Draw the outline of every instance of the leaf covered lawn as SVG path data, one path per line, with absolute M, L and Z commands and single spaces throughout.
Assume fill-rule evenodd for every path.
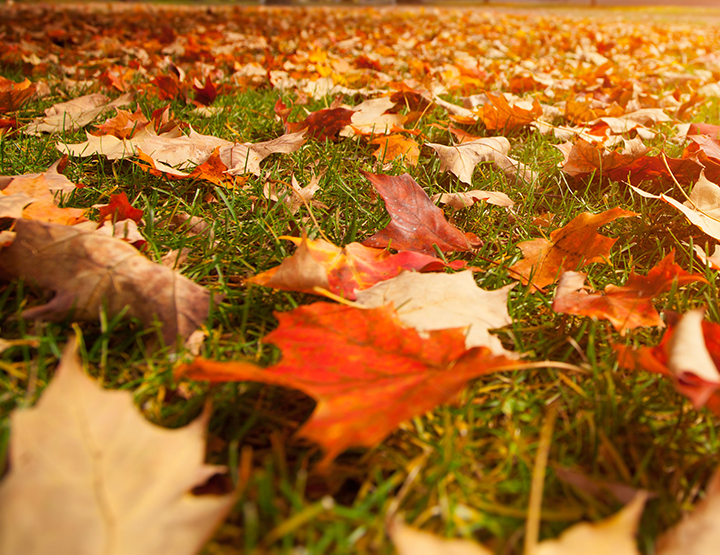
M 718 542 L 717 418 L 720 414 L 720 317 L 715 281 L 720 265 L 720 20 L 713 10 L 615 10 L 424 8 L 285 8 L 129 5 L 55 6 L 10 4 L 0 7 L 0 489 L 0 552 L 147 553 L 541 553 L 703 553 Z

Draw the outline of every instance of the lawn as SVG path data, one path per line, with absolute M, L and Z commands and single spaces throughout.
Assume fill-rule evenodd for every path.
M 22 317 L 23 311 L 43 306 L 62 285 L 62 256 L 41 258 L 41 270 L 9 268 L 7 234 L 0 252 L 0 290 L 0 337 L 9 344 L 0 356 L 0 473 L 13 473 L 10 417 L 34 405 L 51 383 L 67 340 L 77 333 L 83 367 L 103 388 L 128 392 L 146 419 L 165 428 L 183 428 L 209 407 L 206 462 L 227 467 L 194 492 L 210 496 L 234 491 L 237 498 L 200 553 L 395 553 L 388 531 L 395 519 L 443 537 L 472 539 L 503 555 L 533 551 L 536 524 L 540 539 L 554 538 L 579 521 L 597 521 L 618 512 L 639 491 L 650 492 L 637 535 L 640 553 L 655 553 L 655 540 L 696 506 L 717 466 L 717 382 L 705 375 L 703 400 L 686 398 L 695 367 L 667 376 L 618 363 L 618 345 L 634 352 L 660 344 L 668 325 L 625 326 L 635 307 L 614 326 L 601 310 L 588 315 L 553 309 L 562 270 L 586 272 L 586 291 L 598 295 L 654 268 L 672 251 L 678 267 L 651 302 L 669 325 L 693 308 L 705 307 L 705 320 L 720 323 L 715 271 L 693 248 L 712 254 L 717 237 L 692 224 L 676 207 L 639 191 L 685 201 L 702 168 L 711 183 L 720 177 L 720 159 L 712 150 L 719 128 L 688 123 L 720 124 L 720 13 L 714 10 L 519 8 L 285 8 L 108 4 L 50 6 L 17 4 L 0 8 L 0 76 L 15 83 L 0 82 L 0 177 L 44 173 L 66 152 L 64 174 L 76 187 L 46 208 L 2 215 L 0 232 L 21 232 L 22 222 L 45 222 L 91 233 L 134 215 L 139 235 L 128 233 L 122 247 L 153 262 L 143 280 L 162 270 L 203 287 L 207 305 L 200 322 L 178 335 L 195 343 L 176 342 L 160 312 L 144 317 L 140 305 L 154 306 L 165 292 L 150 289 L 119 308 L 109 292 L 82 323 L 73 298 L 56 318 Z M 300 286 L 297 275 L 279 289 L 248 281 L 290 259 L 296 249 L 286 236 L 343 246 L 367 240 L 388 226 L 390 204 L 367 174 L 399 176 L 407 173 L 469 242 L 467 248 L 446 248 L 414 237 L 393 236 L 382 252 L 425 252 L 449 276 L 459 267 L 472 268 L 475 285 L 490 292 L 515 283 L 507 294 L 508 323 L 492 330 L 494 355 L 507 356 L 510 369 L 467 378 L 467 385 L 430 410 L 401 407 L 409 416 L 379 439 L 352 442 L 298 434 L 315 409 L 318 397 L 300 392 L 292 379 L 248 378 L 215 383 L 181 374 L 196 354 L 211 361 L 244 361 L 271 370 L 293 358 L 298 376 L 346 353 L 331 324 L 311 346 L 282 347 L 264 338 L 280 329 L 278 319 L 323 302 L 348 315 L 365 312 L 333 265 L 321 290 Z M 549 245 L 578 215 L 627 210 L 553 252 L 564 262 L 547 270 L 549 282 L 541 285 L 537 263 L 521 279 L 522 243 L 542 239 Z M 48 130 L 37 126 L 46 109 L 91 94 L 128 98 L 83 122 L 62 113 Z M 507 137 L 510 148 L 503 159 L 483 147 L 483 159 L 470 165 L 468 179 L 432 145 L 458 146 L 494 137 Z M 350 395 L 370 429 L 399 410 L 368 381 Z M 221 162 L 223 148 L 274 141 L 256 169 Z M 171 141 L 165 159 L 137 139 L 144 128 L 179 141 L 202 134 L 192 156 Z M 460 209 L 441 203 L 434 194 L 484 191 Z M 362 120 L 350 112 L 379 97 L 393 104 Z M 596 232 L 613 239 L 600 255 L 584 255 Z M 377 360 L 361 362 L 370 373 L 389 363 L 376 347 Z M 108 156 L 108 136 L 126 147 L 123 155 Z M 492 204 L 487 193 L 505 193 L 513 206 Z M 341 454 L 327 467 L 323 455 L 337 444 Z M 711 356 L 717 340 L 708 326 L 705 339 Z M 91 142 L 102 135 L 105 149 L 93 154 Z M 35 92 L 20 100 L 26 78 Z M 454 358 L 444 372 L 459 371 Z M 203 166 L 214 151 L 215 166 Z M 135 140 L 143 154 L 126 146 Z M 289 147 L 293 133 L 305 134 Z M 696 351 L 689 342 L 679 353 Z

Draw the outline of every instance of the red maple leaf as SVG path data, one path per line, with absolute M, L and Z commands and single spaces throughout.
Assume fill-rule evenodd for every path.
M 443 213 L 410 175 L 406 173 L 400 176 L 392 176 L 381 174 L 373 174 L 363 171 L 362 174 L 369 179 L 385 202 L 386 208 L 391 217 L 390 223 L 382 230 L 365 240 L 362 244 L 372 247 L 389 247 L 399 250 L 414 251 L 429 255 L 435 255 L 434 244 L 443 252 L 456 251 L 469 251 L 481 243 L 477 237 L 472 234 L 465 234 L 446 220 Z
M 131 206 L 125 192 L 111 195 L 109 203 L 98 208 L 100 218 L 99 221 L 103 222 L 107 220 L 114 222 L 126 220 L 130 219 L 137 223 L 141 221 L 144 211 Z
M 315 303 L 276 315 L 280 323 L 278 328 L 266 336 L 264 341 L 277 345 L 283 352 L 281 361 L 265 370 L 251 362 L 221 362 L 199 359 L 179 369 L 177 374 L 200 380 L 222 381 L 256 381 L 300 390 L 317 400 L 317 406 L 309 421 L 299 430 L 299 435 L 321 444 L 326 452 L 318 467 L 325 468 L 344 450 L 353 446 L 371 447 L 379 443 L 402 422 L 452 399 L 468 381 L 491 372 L 518 366 L 503 356 L 493 356 L 485 346 L 465 350 L 464 331 L 457 329 L 430 331 L 424 339 L 413 329 L 403 327 L 391 306 L 366 310 L 329 303 Z
M 291 110 L 279 99 L 274 106 L 275 113 L 281 118 L 288 133 L 293 133 L 304 129 L 308 130 L 306 135 L 314 137 L 317 140 L 322 142 L 327 139 L 336 140 L 340 130 L 346 126 L 351 124 L 354 111 L 343 108 L 332 108 L 324 109 L 308 114 L 305 120 L 298 122 L 289 122 L 288 118 Z

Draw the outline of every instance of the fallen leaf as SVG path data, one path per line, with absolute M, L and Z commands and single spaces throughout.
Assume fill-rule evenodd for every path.
M 262 340 L 274 344 L 282 350 L 282 360 L 266 370 L 250 362 L 221 362 L 199 359 L 179 369 L 178 374 L 194 379 L 216 381 L 254 381 L 297 389 L 316 399 L 317 408 L 298 434 L 323 446 L 325 453 L 318 467 L 323 470 L 342 452 L 352 446 L 372 447 L 380 442 L 402 422 L 451 399 L 472 379 L 500 369 L 509 369 L 513 363 L 504 357 L 492 355 L 486 348 L 465 349 L 463 332 L 456 329 L 429 332 L 425 340 L 414 330 L 403 327 L 393 309 L 386 307 L 363 309 L 328 303 L 316 303 L 278 314 L 279 327 Z
M 472 250 L 473 246 L 470 241 L 476 238 L 469 238 L 457 228 L 447 222 L 442 211 L 434 204 L 422 188 L 406 173 L 400 176 L 392 176 L 381 174 L 373 174 L 363 171 L 362 174 L 373 184 L 384 201 L 387 210 L 391 217 L 391 222 L 382 230 L 365 240 L 362 244 L 372 247 L 391 247 L 397 250 L 415 251 L 424 254 L 431 255 L 435 254 L 433 244 L 443 252 Z
M 389 162 L 399 158 L 404 159 L 409 165 L 417 165 L 420 152 L 420 148 L 417 142 L 412 139 L 400 134 L 393 134 L 377 138 L 368 143 L 372 145 L 378 145 L 378 148 L 371 154 L 382 163 Z
M 5 280 L 20 278 L 35 283 L 44 290 L 52 291 L 56 294 L 49 303 L 25 310 L 21 315 L 26 318 L 38 318 L 53 321 L 63 321 L 70 317 L 77 321 L 97 321 L 101 310 L 106 310 L 109 318 L 118 315 L 127 308 L 126 316 L 138 318 L 145 326 L 151 326 L 157 318 L 162 324 L 162 335 L 166 345 L 174 345 L 178 335 L 185 339 L 206 319 L 209 308 L 210 294 L 203 288 L 177 273 L 150 261 L 130 245 L 120 240 L 66 226 L 17 219 L 15 226 L 17 236 L 12 245 L 0 251 L 0 277 Z
M 504 95 L 500 94 L 496 96 L 490 93 L 486 93 L 488 102 L 484 104 L 480 113 L 483 122 L 487 130 L 494 131 L 511 132 L 528 125 L 534 121 L 544 113 L 538 101 L 534 98 L 531 109 L 525 109 L 518 105 L 510 105 Z
M 693 248 L 698 258 L 702 261 L 707 265 L 716 270 L 720 270 L 720 245 L 715 245 L 714 251 L 712 255 L 708 256 L 703 248 L 699 245 L 695 244 Z
M 674 249 L 644 276 L 631 272 L 624 286 L 607 285 L 603 294 L 588 294 L 583 288 L 586 274 L 566 270 L 560 277 L 553 304 L 553 310 L 562 313 L 595 317 L 609 320 L 617 331 L 624 335 L 626 331 L 644 326 L 654 326 L 663 327 L 664 325 L 652 303 L 652 299 L 670 290 L 676 283 L 678 287 L 693 282 L 708 282 L 702 275 L 686 273 L 679 265 L 674 263 Z
M 144 115 L 139 106 L 134 113 L 118 108 L 116 108 L 117 115 L 108 119 L 102 124 L 97 127 L 92 133 L 94 135 L 112 135 L 121 139 L 129 139 L 151 123 Z
M 385 113 L 394 108 L 396 102 L 389 97 L 384 96 L 367 100 L 352 108 L 351 120 L 349 125 L 343 128 L 340 132 L 340 137 L 351 137 L 357 134 L 365 134 L 382 135 L 387 133 L 391 130 L 401 128 L 407 117 L 398 113 Z
M 143 215 L 143 210 L 137 209 L 130 205 L 129 200 L 125 192 L 110 195 L 110 202 L 105 205 L 95 205 L 99 213 L 99 222 L 103 222 L 106 220 L 113 222 L 120 222 L 124 220 L 131 220 L 136 223 L 141 222 Z
M 447 539 L 405 525 L 400 519 L 396 519 L 388 532 L 399 555 L 494 555 L 494 552 L 474 541 L 462 539 Z
M 703 171 L 694 185 L 685 203 L 681 203 L 665 194 L 655 195 L 632 186 L 630 187 L 643 197 L 659 199 L 681 211 L 690 222 L 712 237 L 720 240 L 720 186 L 709 181 L 705 176 Z
M 595 523 L 579 523 L 566 530 L 559 538 L 542 541 L 531 551 L 535 555 L 607 555 L 611 553 L 615 555 L 639 555 L 635 537 L 642 512 L 647 496 L 646 492 L 641 492 L 617 514 Z M 412 555 L 421 553 L 425 555 L 487 555 L 493 553 L 480 544 L 470 540 L 446 539 L 408 527 L 397 521 L 392 526 L 389 533 L 400 555 Z
M 637 216 L 637 214 L 620 208 L 615 208 L 598 214 L 583 213 L 575 217 L 565 226 L 552 232 L 549 239 L 541 238 L 522 242 L 518 244 L 524 258 L 510 267 L 511 276 L 525 284 L 529 284 L 535 289 L 540 289 L 555 282 L 563 271 L 576 270 L 590 263 L 607 263 L 610 255 L 610 249 L 617 240 L 606 237 L 596 233 L 599 227 L 620 218 Z
M 720 541 L 720 531 L 717 525 L 720 514 L 720 472 L 716 471 L 708 485 L 704 497 L 695 507 L 693 511 L 674 527 L 664 533 L 658 540 L 655 547 L 655 554 L 660 555 L 709 555 L 715 552 Z
M 448 146 L 432 143 L 426 143 L 426 146 L 433 148 L 437 153 L 441 162 L 441 171 L 451 171 L 462 183 L 472 184 L 472 177 L 475 167 L 482 162 L 489 162 L 499 169 L 511 180 L 520 179 L 529 183 L 533 182 L 536 176 L 534 172 L 519 162 L 507 156 L 511 145 L 506 137 L 490 137 L 462 143 L 456 146 Z
M 436 271 L 448 267 L 457 269 L 457 265 L 446 265 L 435 257 L 414 252 L 405 251 L 394 254 L 385 249 L 370 248 L 358 243 L 351 243 L 342 248 L 323 240 L 310 240 L 292 237 L 280 237 L 295 242 L 299 250 L 279 266 L 248 279 L 248 283 L 272 287 L 278 289 L 320 294 L 314 287 L 326 288 L 333 294 L 351 300 L 356 299 L 356 290 L 364 290 L 379 282 L 395 277 L 403 270 Z M 306 245 L 307 252 L 298 253 L 303 241 Z M 321 265 L 327 278 L 322 277 L 317 265 Z
M 32 121 L 24 130 L 27 134 L 53 133 L 78 130 L 92 122 L 104 111 L 129 104 L 133 98 L 133 94 L 127 93 L 112 101 L 103 95 L 97 93 L 79 97 L 66 102 L 56 104 L 45 110 L 45 116 Z
M 716 414 L 720 416 L 720 370 L 720 325 L 703 320 L 704 309 L 696 309 L 685 313 L 677 323 L 670 324 L 660 343 L 654 347 L 643 347 L 637 350 L 621 345 L 612 346 L 618 355 L 618 363 L 623 368 L 636 371 L 640 369 L 669 377 L 674 381 L 676 389 L 691 400 L 696 410 L 705 405 Z
M 424 274 L 412 272 L 403 272 L 399 276 L 380 282 L 364 291 L 356 291 L 356 302 L 364 307 L 373 308 L 391 304 L 395 306 L 398 317 L 402 323 L 422 332 L 452 328 L 465 328 L 465 348 L 480 346 L 487 347 L 495 354 L 511 357 L 516 356 L 503 348 L 501 341 L 487 330 L 509 326 L 512 322 L 507 311 L 508 294 L 515 284 L 492 291 L 481 290 L 475 282 L 472 270 L 451 274 Z
M 56 373 L 35 407 L 11 412 L 10 470 L 0 484 L 0 552 L 9 555 L 37 553 L 67 553 L 87 555 L 109 552 L 119 555 L 196 554 L 235 502 L 235 495 L 192 495 L 191 490 L 226 468 L 204 464 L 206 428 L 210 415 L 209 411 L 184 428 L 172 430 L 160 428 L 146 421 L 135 407 L 129 391 L 105 391 L 83 373 L 74 340 L 70 339 Z
M 442 193 L 436 194 L 431 197 L 431 201 L 443 204 L 447 204 L 454 209 L 457 210 L 469 207 L 478 202 L 483 201 L 489 204 L 505 207 L 511 207 L 515 204 L 505 193 L 479 190 L 474 190 L 458 193 Z
M 26 78 L 23 82 L 17 83 L 4 77 L 0 76 L 0 114 L 16 111 L 32 97 L 36 92 L 36 87 Z

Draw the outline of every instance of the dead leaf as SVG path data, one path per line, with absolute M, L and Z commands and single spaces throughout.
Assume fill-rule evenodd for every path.
M 505 193 L 479 190 L 474 190 L 458 193 L 442 193 L 436 194 L 431 197 L 431 201 L 443 204 L 447 204 L 454 209 L 457 210 L 469 207 L 478 202 L 483 201 L 489 204 L 505 207 L 511 207 L 515 204 Z
M 396 519 L 388 532 L 399 555 L 494 555 L 494 552 L 471 540 L 443 538 L 405 525 L 400 519 Z
M 511 145 L 506 137 L 490 137 L 462 143 L 456 146 L 448 146 L 432 143 L 426 143 L 426 146 L 433 148 L 441 159 L 441 171 L 451 171 L 462 183 L 472 184 L 472 177 L 475 167 L 482 162 L 490 162 L 495 167 L 500 170 L 511 180 L 521 179 L 531 184 L 536 177 L 535 173 L 519 162 L 507 156 Z
M 511 106 L 503 94 L 495 95 L 490 93 L 486 93 L 488 102 L 483 105 L 481 112 L 481 118 L 487 130 L 494 131 L 511 132 L 528 125 L 534 121 L 544 113 L 538 101 L 534 98 L 531 109 L 526 109 L 516 104 Z
M 720 517 L 720 472 L 716 471 L 708 485 L 704 497 L 689 515 L 685 516 L 681 522 L 663 534 L 657 541 L 655 554 L 660 555 L 710 555 L 715 552 L 720 541 L 720 531 L 717 524 Z
M 672 379 L 677 390 L 691 400 L 696 410 L 705 405 L 716 414 L 720 416 L 720 365 L 720 325 L 703 320 L 704 309 L 696 309 L 685 313 L 677 323 L 671 323 L 659 344 L 654 347 L 644 347 L 637 350 L 621 345 L 614 345 L 620 367 L 635 371 L 642 370 L 661 374 Z
M 61 321 L 71 317 L 77 321 L 97 321 L 103 308 L 111 318 L 127 308 L 126 316 L 138 318 L 145 326 L 151 326 L 156 319 L 163 324 L 162 335 L 166 345 L 174 345 L 178 334 L 185 339 L 204 321 L 208 314 L 210 295 L 206 290 L 181 275 L 147 259 L 129 244 L 117 239 L 75 229 L 77 228 L 17 219 L 15 229 L 17 236 L 12 245 L 0 251 L 0 278 L 7 280 L 21 278 L 56 294 L 50 302 L 24 311 L 22 317 Z
M 405 251 L 394 254 L 387 250 L 367 247 L 359 243 L 351 243 L 342 248 L 323 240 L 305 240 L 307 249 L 312 258 L 297 252 L 279 266 L 248 279 L 248 283 L 272 287 L 279 289 L 320 294 L 314 287 L 327 287 L 332 294 L 351 300 L 355 300 L 356 290 L 364 290 L 379 282 L 395 277 L 403 270 L 432 271 L 442 270 L 446 267 L 459 268 L 456 264 L 446 265 L 435 257 L 413 252 Z M 293 237 L 280 237 L 294 242 L 299 248 L 304 239 Z M 327 277 L 323 278 L 316 264 L 323 268 Z M 282 276 L 274 279 L 282 267 Z
M 225 468 L 204 464 L 206 428 L 210 415 L 209 411 L 186 427 L 174 430 L 160 428 L 147 422 L 134 406 L 131 393 L 127 391 L 106 391 L 84 375 L 76 352 L 75 339 L 70 339 L 55 376 L 34 408 L 14 411 L 11 415 L 10 471 L 0 484 L 0 552 L 7 555 L 58 553 L 89 555 L 111 552 L 118 555 L 195 554 L 234 504 L 234 495 L 194 496 L 189 491 Z
M 4 77 L 0 76 L 0 114 L 16 111 L 32 97 L 36 91 L 36 87 L 26 78 L 23 82 L 17 83 Z
M 607 285 L 603 294 L 588 294 L 583 288 L 586 274 L 570 271 L 564 272 L 560 278 L 553 303 L 553 310 L 560 313 L 590 316 L 609 320 L 617 331 L 622 335 L 628 330 L 644 326 L 665 326 L 652 303 L 652 299 L 669 290 L 677 284 L 678 287 L 691 282 L 708 282 L 702 275 L 686 273 L 679 265 L 674 263 L 674 251 L 672 251 L 648 272 L 648 276 L 641 276 L 631 272 L 624 286 Z
M 370 145 L 378 145 L 377 149 L 371 154 L 382 163 L 389 162 L 399 158 L 404 159 L 406 163 L 413 165 L 417 165 L 420 152 L 420 148 L 417 142 L 412 139 L 400 134 L 392 134 L 386 136 L 380 137 L 370 141 Z
M 362 173 L 375 187 L 385 202 L 385 206 L 391 217 L 391 222 L 382 230 L 365 240 L 362 244 L 372 247 L 391 247 L 397 250 L 413 251 L 429 255 L 434 255 L 434 244 L 443 252 L 472 250 L 473 246 L 467 236 L 457 228 L 447 222 L 442 211 L 430 199 L 423 189 L 406 173 L 400 176 L 392 176 L 381 174 L 373 174 L 363 171 Z
M 79 97 L 66 102 L 56 104 L 45 110 L 45 116 L 37 119 L 30 123 L 24 130 L 27 134 L 54 133 L 77 130 L 92 122 L 104 111 L 129 104 L 133 99 L 133 94 L 127 93 L 112 101 L 103 95 L 96 93 Z
M 352 446 L 372 447 L 381 441 L 404 420 L 423 413 L 450 399 L 462 390 L 467 381 L 501 368 L 508 369 L 512 362 L 481 347 L 465 350 L 463 333 L 459 330 L 430 331 L 424 340 L 415 330 L 404 328 L 391 308 L 362 309 L 329 303 L 316 303 L 275 315 L 281 324 L 264 338 L 264 342 L 275 344 L 283 352 L 281 361 L 265 370 L 250 362 L 218 362 L 200 359 L 178 369 L 178 374 L 194 379 L 217 381 L 254 381 L 297 389 L 316 399 L 318 404 L 310 419 L 298 434 L 323 446 L 325 454 L 318 467 L 323 470 L 342 452 Z
M 665 194 L 655 195 L 631 186 L 634 191 L 646 198 L 660 199 L 682 212 L 689 221 L 713 238 L 720 239 L 720 186 L 709 181 L 705 176 L 703 171 L 693 187 L 686 202 L 682 203 Z
M 608 263 L 611 247 L 617 240 L 597 234 L 599 227 L 620 218 L 637 216 L 638 214 L 619 208 L 615 208 L 598 214 L 583 213 L 573 219 L 565 226 L 552 232 L 549 239 L 541 238 L 522 242 L 517 245 L 523 253 L 524 259 L 510 267 L 512 278 L 520 279 L 523 284 L 531 284 L 532 288 L 540 289 L 555 282 L 563 271 L 576 270 L 590 263 Z
M 412 272 L 403 272 L 399 276 L 380 282 L 368 289 L 356 292 L 357 304 L 371 308 L 393 304 L 401 322 L 422 332 L 452 328 L 465 328 L 465 348 L 485 346 L 495 354 L 511 357 L 516 355 L 504 349 L 498 338 L 490 334 L 488 330 L 504 327 L 513 323 L 507 311 L 508 294 L 515 284 L 492 291 L 481 290 L 474 281 L 472 270 L 451 274 L 424 274 Z

